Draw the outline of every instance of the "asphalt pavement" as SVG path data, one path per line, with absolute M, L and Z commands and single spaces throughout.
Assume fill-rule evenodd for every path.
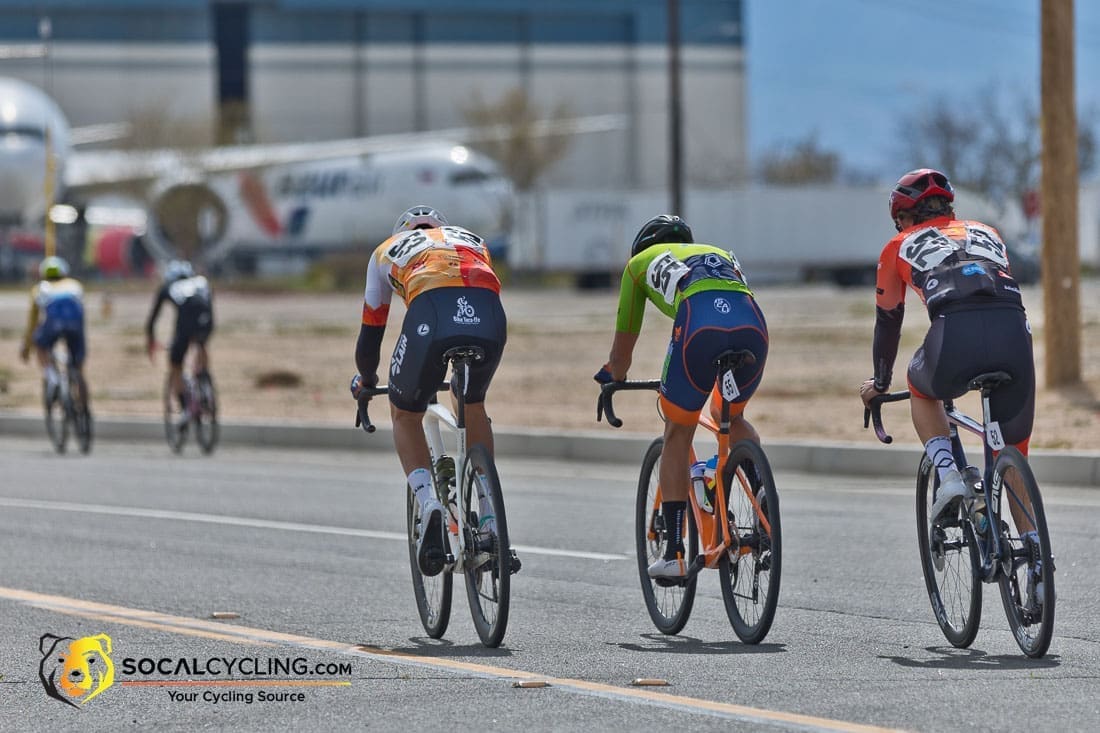
M 1097 543 L 1100 496 L 1087 482 L 1042 484 L 1059 572 L 1055 638 L 1045 659 L 1029 660 L 1020 653 L 1007 627 L 996 588 L 986 585 L 982 630 L 970 650 L 948 646 L 931 615 L 915 547 L 912 477 L 777 470 L 784 529 L 784 561 L 779 610 L 768 638 L 756 647 L 740 644 L 728 623 L 714 572 L 705 572 L 691 620 L 680 636 L 666 637 L 652 627 L 639 592 L 632 523 L 638 458 L 521 457 L 499 450 L 511 535 L 524 564 L 513 583 L 511 622 L 501 649 L 487 650 L 479 644 L 461 591 L 455 594 L 451 625 L 442 641 L 427 640 L 419 624 L 409 578 L 401 473 L 392 451 L 224 445 L 211 457 L 170 454 L 163 442 L 100 438 L 90 456 L 56 456 L 42 437 L 5 435 L 0 444 L 0 610 L 0 728 L 15 730 L 202 729 L 401 730 L 457 726 L 507 730 L 633 730 L 688 725 L 737 730 L 1095 730 L 1100 721 L 1100 631 L 1092 616 L 1100 598 Z M 77 710 L 46 693 L 60 662 L 54 637 L 96 641 L 98 657 L 113 659 L 113 682 Z M 663 678 L 668 686 L 636 687 L 636 678 Z

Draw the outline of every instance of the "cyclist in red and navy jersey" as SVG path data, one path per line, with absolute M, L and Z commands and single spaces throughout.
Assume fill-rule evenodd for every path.
M 726 350 L 750 350 L 756 362 L 743 365 L 734 375 L 740 393 L 731 406 L 730 441 L 748 438 L 759 442 L 758 434 L 742 413 L 760 383 L 768 349 L 767 326 L 733 254 L 713 245 L 696 244 L 690 227 L 678 216 L 660 215 L 647 222 L 636 236 L 621 283 L 615 334 L 608 363 L 594 377 L 600 383 L 626 379 L 641 326 L 647 300 L 675 322 L 662 373 L 659 402 L 665 419 L 664 441 L 659 479 L 662 492 L 662 511 L 674 531 L 666 545 L 665 556 L 648 568 L 649 577 L 678 578 L 687 574 L 682 529 L 688 499 L 690 450 L 700 412 L 713 390 L 712 408 L 721 399 L 714 388 L 717 376 L 716 357 Z
M 1033 423 L 1035 387 L 1031 334 L 1018 286 L 1011 274 L 1005 244 L 996 229 L 980 222 L 956 219 L 953 207 L 954 191 L 945 174 L 928 168 L 908 172 L 898 182 L 890 196 L 890 214 L 899 233 L 885 245 L 879 258 L 876 297 L 876 320 L 873 345 L 874 375 L 860 386 L 863 403 L 889 389 L 900 338 L 906 288 L 913 288 L 927 309 L 931 324 L 923 343 L 911 359 L 907 371 L 913 424 L 942 482 L 932 508 L 933 521 L 958 502 L 967 490 L 951 450 L 948 424 L 942 401 L 964 395 L 972 378 L 983 372 L 1006 371 L 1014 380 L 991 394 L 991 418 L 999 423 L 1005 443 L 1014 445 L 1026 456 Z
M 444 352 L 455 346 L 481 346 L 486 358 L 470 367 L 465 414 L 469 445 L 483 444 L 491 453 L 493 448 L 492 429 L 484 405 L 487 390 L 500 361 L 506 339 L 506 319 L 499 297 L 500 285 L 483 238 L 459 226 L 449 226 L 441 213 L 427 206 L 415 206 L 399 216 L 391 237 L 376 247 L 367 269 L 361 328 L 354 355 L 359 373 L 352 379 L 351 392 L 357 399 L 363 386 L 376 386 L 381 344 L 394 291 L 408 307 L 389 367 L 388 390 L 396 451 L 420 507 L 421 528 L 417 550 L 418 563 L 424 576 L 440 574 L 445 564 L 443 508 L 433 489 L 430 451 L 421 427 L 428 404 L 445 376 Z

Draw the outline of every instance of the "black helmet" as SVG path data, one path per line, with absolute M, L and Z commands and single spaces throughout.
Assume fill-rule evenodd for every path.
M 631 248 L 631 258 L 652 245 L 664 243 L 694 243 L 692 230 L 685 221 L 678 216 L 663 214 L 651 219 L 642 227 L 635 238 Z

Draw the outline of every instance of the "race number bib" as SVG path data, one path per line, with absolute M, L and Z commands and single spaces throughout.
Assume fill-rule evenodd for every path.
M 971 255 L 981 257 L 992 261 L 1003 268 L 1008 268 L 1008 261 L 1005 244 L 1001 241 L 996 232 L 986 227 L 972 225 L 967 227 L 967 241 L 965 247 L 966 252 Z
M 402 268 L 416 255 L 426 250 L 441 245 L 428 238 L 421 230 L 412 230 L 392 243 L 385 252 L 384 256 Z
M 913 270 L 926 272 L 938 265 L 945 259 L 960 248 L 958 244 L 935 228 L 930 228 L 916 232 L 902 241 L 899 250 L 899 257 L 910 264 Z
M 647 269 L 646 278 L 649 285 L 662 296 L 666 303 L 673 304 L 676 296 L 676 287 L 681 278 L 689 272 L 690 268 L 685 264 L 666 251 L 651 261 Z

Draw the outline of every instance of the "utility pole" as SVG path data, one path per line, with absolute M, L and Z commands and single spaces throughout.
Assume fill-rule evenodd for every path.
M 1078 242 L 1078 169 L 1074 82 L 1074 0 L 1041 0 L 1041 105 L 1042 174 L 1041 181 L 1042 220 L 1042 279 L 1044 318 L 1045 384 L 1048 388 L 1073 384 L 1081 380 L 1081 324 L 1079 294 L 1080 272 Z
M 668 41 L 669 109 L 669 177 L 671 214 L 683 216 L 682 135 L 682 116 L 680 66 L 680 23 L 679 0 L 667 0 L 668 28 Z

